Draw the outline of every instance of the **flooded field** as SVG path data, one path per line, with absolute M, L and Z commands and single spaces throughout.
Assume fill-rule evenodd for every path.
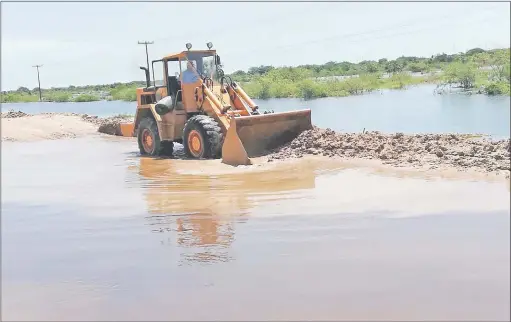
M 500 138 L 508 138 L 511 130 L 510 125 L 510 96 L 465 95 L 461 94 L 443 95 L 433 95 L 435 85 L 421 85 L 405 90 L 393 90 L 377 91 L 369 94 L 338 98 L 323 98 L 306 101 L 299 99 L 281 99 L 255 100 L 262 110 L 273 110 L 277 112 L 308 108 L 312 109 L 312 121 L 314 125 L 323 128 L 330 128 L 335 131 L 360 132 L 364 129 L 371 131 L 415 133 L 444 133 L 449 132 L 485 134 Z M 46 112 L 65 112 L 86 113 L 102 117 L 120 114 L 134 114 L 136 106 L 135 102 L 104 101 L 85 103 L 18 103 L 2 104 L 2 113 L 10 109 L 19 110 L 30 114 Z
M 510 217 L 509 181 L 472 180 L 458 176 L 445 178 L 396 170 L 355 167 L 338 161 L 308 158 L 245 168 L 223 167 L 215 161 L 194 161 L 139 158 L 134 139 L 98 136 L 84 138 L 35 142 L 2 142 L 2 319 L 7 320 L 275 320 L 362 320 L 403 319 L 508 320 L 510 305 Z

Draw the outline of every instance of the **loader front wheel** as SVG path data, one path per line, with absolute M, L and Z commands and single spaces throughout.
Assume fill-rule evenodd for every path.
M 189 119 L 185 125 L 183 132 L 183 144 L 185 152 L 188 157 L 199 159 L 206 159 L 215 158 L 220 157 L 222 140 L 223 135 L 217 122 L 211 117 L 204 115 L 195 115 Z
M 172 155 L 173 149 L 173 142 L 161 141 L 158 131 L 157 125 L 154 119 L 149 117 L 146 117 L 140 121 L 138 128 L 138 134 L 137 136 L 139 149 L 141 154 L 144 155 L 158 156 L 163 155 Z

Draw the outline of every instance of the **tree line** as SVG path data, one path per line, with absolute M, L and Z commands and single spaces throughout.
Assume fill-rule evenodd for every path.
M 366 60 L 356 63 L 344 61 L 332 61 L 322 64 L 309 64 L 290 67 L 276 67 L 269 65 L 263 65 L 233 72 L 229 75 L 244 87 L 248 94 L 256 98 L 285 97 L 299 97 L 306 98 L 353 95 L 381 88 L 404 88 L 408 85 L 431 82 L 446 86 L 454 86 L 469 90 L 473 89 L 489 95 L 510 94 L 510 48 L 485 50 L 481 48 L 473 48 L 463 53 L 451 54 L 442 53 L 428 57 L 402 56 L 392 60 L 384 58 L 377 60 Z M 133 81 L 126 83 L 118 83 L 98 85 L 76 86 L 42 89 L 44 100 L 61 102 L 72 101 L 115 100 L 135 101 L 136 97 L 135 88 L 145 86 L 145 81 Z M 38 100 L 37 92 L 38 88 L 29 89 L 25 87 L 20 87 L 16 90 L 2 92 L 1 102 L 29 102 Z M 410 73 L 425 75 L 422 77 L 410 77 Z M 335 76 L 345 77 L 343 79 L 330 79 Z

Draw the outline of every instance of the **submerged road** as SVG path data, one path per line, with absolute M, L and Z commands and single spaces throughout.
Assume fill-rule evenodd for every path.
M 138 157 L 134 140 L 98 136 L 65 140 L 30 142 L 2 142 L 2 318 L 6 320 L 249 320 L 334 320 L 403 319 L 508 320 L 510 307 L 510 217 L 509 182 L 476 181 L 463 178 L 444 178 L 354 167 L 338 162 L 308 158 L 247 168 L 226 168 L 214 161 L 158 160 Z

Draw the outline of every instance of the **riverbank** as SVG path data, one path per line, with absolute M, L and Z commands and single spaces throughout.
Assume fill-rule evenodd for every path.
M 450 170 L 462 172 L 474 172 L 510 178 L 510 139 L 492 140 L 470 134 L 424 134 L 406 135 L 402 133 L 385 134 L 378 132 L 348 133 L 314 127 L 311 131 L 305 131 L 293 141 L 258 158 L 257 164 L 314 156 L 345 161 L 363 160 L 396 168 L 404 168 L 420 170 Z M 20 112 L 11 111 L 2 114 L 2 141 L 28 141 L 79 137 L 101 133 L 111 135 L 120 136 L 120 123 L 134 121 L 131 115 L 120 115 L 103 118 L 86 114 L 68 113 L 46 113 L 33 115 Z M 176 157 L 183 158 L 179 150 L 175 152 Z

